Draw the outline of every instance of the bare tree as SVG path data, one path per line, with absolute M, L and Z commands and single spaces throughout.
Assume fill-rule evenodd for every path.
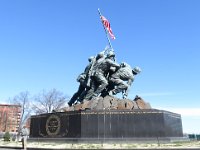
M 53 89 L 47 92 L 44 89 L 43 92 L 39 94 L 35 97 L 35 101 L 33 105 L 33 110 L 34 110 L 36 114 L 49 113 L 51 113 L 53 111 L 58 111 L 63 107 L 65 106 L 66 98 L 63 94 L 63 93 L 56 90 L 57 89 Z
M 27 90 L 26 92 L 22 92 L 18 95 L 13 98 L 13 103 L 21 106 L 21 114 L 19 126 L 18 133 L 18 136 L 24 124 L 26 124 L 27 119 L 30 117 L 31 111 L 29 96 L 29 92 Z

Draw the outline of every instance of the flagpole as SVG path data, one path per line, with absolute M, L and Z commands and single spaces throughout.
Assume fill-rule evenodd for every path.
M 105 31 L 106 35 L 109 45 L 113 52 L 114 50 L 112 47 L 111 42 L 109 38 L 108 32 L 105 27 L 102 21 L 101 21 Z M 102 17 L 99 7 L 98 10 L 98 11 L 101 19 L 101 15 Z

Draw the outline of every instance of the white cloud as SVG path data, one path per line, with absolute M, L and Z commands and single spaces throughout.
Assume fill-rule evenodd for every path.
M 196 117 L 196 116 L 200 117 L 200 108 L 161 108 L 159 109 L 170 111 L 176 113 L 181 114 L 181 116 L 190 116 L 193 117 L 191 116 Z
M 0 104 L 8 104 L 10 102 L 5 100 L 0 100 Z

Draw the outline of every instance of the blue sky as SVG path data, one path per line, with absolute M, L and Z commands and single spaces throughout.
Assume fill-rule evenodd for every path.
M 182 114 L 183 126 L 184 132 L 191 132 L 200 133 L 200 110 L 199 112 L 200 102 L 199 94 L 200 88 L 200 82 L 199 78 L 200 72 L 200 18 L 200 1 L 196 0 L 167 0 L 163 1 L 159 0 L 121 0 L 117 1 L 95 0 L 36 0 L 22 1 L 8 0 L 0 0 L 0 91 L 0 103 L 5 103 L 9 98 L 14 96 L 23 91 L 28 91 L 33 95 L 38 93 L 43 89 L 48 90 L 55 88 L 61 91 L 70 97 L 78 89 L 77 77 L 84 69 L 88 62 L 87 58 L 103 50 L 108 43 L 101 23 L 99 17 L 97 9 L 100 8 L 102 14 L 110 21 L 113 32 L 117 39 L 111 41 L 116 54 L 116 58 L 119 63 L 123 61 L 129 63 L 132 67 L 136 66 L 140 66 L 142 70 L 141 74 L 135 77 L 135 81 L 130 89 L 129 98 L 132 99 L 137 95 L 141 96 L 144 100 L 150 103 L 153 108 L 164 109 Z

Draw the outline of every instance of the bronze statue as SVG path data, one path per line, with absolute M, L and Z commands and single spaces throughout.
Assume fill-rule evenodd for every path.
M 118 93 L 122 92 L 123 96 L 123 99 L 126 99 L 128 95 L 128 90 L 133 82 L 134 80 L 134 76 L 141 72 L 141 70 L 138 66 L 132 69 L 130 65 L 126 63 L 122 63 L 119 65 L 115 60 L 115 55 L 114 51 L 110 51 L 105 53 L 105 49 L 104 51 L 99 53 L 96 57 L 90 57 L 88 66 L 85 69 L 84 73 L 80 74 L 77 79 L 77 81 L 81 83 L 80 84 L 78 90 L 72 97 L 68 103 L 70 107 L 71 106 L 76 102 L 80 102 L 82 103 L 84 99 L 86 100 L 90 100 L 96 97 L 100 96 L 104 97 L 107 95 L 115 95 Z

